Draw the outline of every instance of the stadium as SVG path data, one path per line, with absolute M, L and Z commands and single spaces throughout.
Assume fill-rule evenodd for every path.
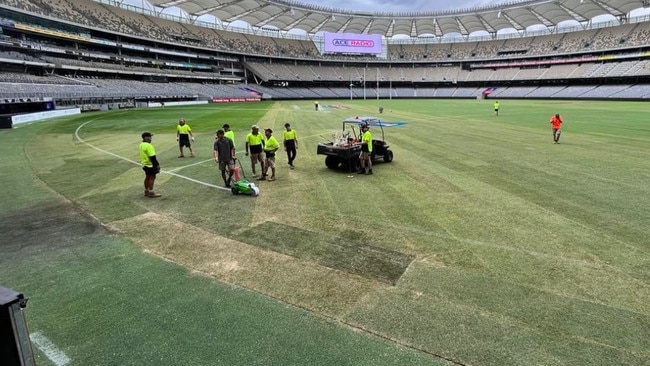
M 519 0 L 472 8 L 422 12 L 362 12 L 286 0 L 157 0 L 131 2 L 106 0 L 8 0 L 0 4 L 0 127 L 4 196 L 1 202 L 0 286 L 21 292 L 30 299 L 24 311 L 32 346 L 2 346 L 2 359 L 30 358 L 19 364 L 58 365 L 646 365 L 650 363 L 650 251 L 647 223 L 650 218 L 647 103 L 650 98 L 650 4 L 646 1 L 582 0 Z M 287 121 L 298 133 L 296 169 L 288 168 L 279 150 L 276 182 L 259 181 L 260 196 L 233 195 L 223 186 L 212 156 L 214 133 L 225 123 L 232 125 L 237 158 L 246 174 L 253 175 L 243 139 L 254 124 L 270 129 L 279 141 Z M 395 153 L 394 161 L 375 164 L 372 177 L 330 167 L 316 146 L 340 137 L 342 120 L 378 115 L 382 122 L 369 127 L 375 138 L 381 137 Z M 160 200 L 143 199 L 137 149 L 142 131 L 151 131 L 162 170 L 155 181 Z M 175 126 L 180 117 L 192 127 L 196 157 L 179 160 Z M 548 121 L 556 113 L 564 118 L 561 145 Z

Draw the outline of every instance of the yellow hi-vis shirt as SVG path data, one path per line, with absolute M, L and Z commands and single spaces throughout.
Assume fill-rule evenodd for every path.
M 297 138 L 297 136 L 295 130 L 291 129 L 293 130 L 287 131 L 285 130 L 283 133 L 283 138 L 285 141 L 288 140 L 296 140 Z
M 246 142 L 248 142 L 249 146 L 256 145 L 261 145 L 262 143 L 263 137 L 261 133 L 259 133 L 256 135 L 254 135 L 251 131 L 246 137 Z
M 272 136 L 267 139 L 264 147 L 264 151 L 273 151 L 279 148 L 279 144 L 277 140 L 274 136 Z
M 235 146 L 234 134 L 235 133 L 231 130 L 224 132 L 224 136 L 228 138 L 233 142 L 233 146 Z
M 187 123 L 183 125 L 177 125 L 177 132 L 180 134 L 188 134 L 192 131 L 191 130 L 190 126 Z
M 156 155 L 155 150 L 152 144 L 144 141 L 139 145 L 140 156 L 140 160 L 143 167 L 153 167 L 152 161 L 151 161 L 150 157 Z
M 368 150 L 370 152 L 372 152 L 373 147 L 372 140 L 372 136 L 370 132 L 371 131 L 367 131 L 363 133 L 362 132 L 361 141 L 362 143 L 367 142 Z

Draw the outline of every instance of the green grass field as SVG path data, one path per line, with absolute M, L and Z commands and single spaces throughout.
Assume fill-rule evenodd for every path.
M 639 102 L 501 101 L 501 116 L 493 115 L 490 101 L 460 100 L 321 101 L 322 111 L 314 112 L 312 100 L 103 112 L 0 130 L 4 195 L 0 205 L 2 236 L 0 240 L 0 284 L 31 297 L 26 313 L 31 332 L 47 337 L 74 365 L 439 365 L 650 365 L 650 213 L 649 104 Z M 295 170 L 289 170 L 280 152 L 276 182 L 260 182 L 259 197 L 235 196 L 225 189 L 211 155 L 214 131 L 227 121 L 233 128 L 245 171 L 250 176 L 250 163 L 242 156 L 244 139 L 252 124 L 273 128 L 280 141 L 283 123 L 290 121 L 300 140 Z M 327 169 L 315 146 L 341 128 L 341 119 L 356 115 L 376 115 L 378 106 L 384 106 L 383 120 L 407 124 L 384 129 L 395 161 L 376 165 L 372 177 Z M 155 183 L 161 199 L 142 198 L 143 173 L 136 163 L 141 131 L 150 130 L 163 171 Z M 174 125 L 183 116 L 196 134 L 196 158 L 178 159 Z M 565 122 L 560 146 L 553 144 L 548 120 L 553 113 L 562 113 Z M 62 364 L 37 348 L 38 365 Z

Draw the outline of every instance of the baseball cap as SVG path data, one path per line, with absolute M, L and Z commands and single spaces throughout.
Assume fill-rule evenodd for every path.
M 142 138 L 146 137 L 150 137 L 154 135 L 153 134 L 149 132 L 143 132 L 141 135 Z
M 258 125 L 254 125 L 250 128 L 255 129 L 259 129 L 259 126 Z
M 220 135 L 219 134 L 223 135 L 224 133 L 225 132 L 221 129 L 220 129 L 216 131 L 216 134 Z
M 270 128 L 266 128 L 263 130 L 271 132 L 272 134 L 273 130 Z
M 290 126 L 290 122 L 289 124 L 288 122 L 283 125 L 286 127 Z
M 227 123 L 225 124 L 223 124 L 222 128 L 228 128 L 231 126 Z

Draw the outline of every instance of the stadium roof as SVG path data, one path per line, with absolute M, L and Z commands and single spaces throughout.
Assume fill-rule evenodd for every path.
M 650 5 L 650 0 L 517 0 L 491 6 L 435 12 L 390 13 L 384 12 L 358 12 L 312 5 L 290 0 L 149 0 L 150 4 L 164 8 L 176 6 L 195 17 L 211 14 L 223 22 L 243 21 L 254 27 L 263 28 L 276 28 L 282 31 L 301 29 L 312 35 L 322 31 L 344 33 L 371 34 L 379 34 L 389 37 L 400 34 L 416 37 L 424 35 L 434 35 L 439 37 L 452 33 L 467 35 L 479 31 L 495 33 L 503 29 L 513 28 L 521 31 L 531 26 L 542 25 L 551 28 L 564 21 L 573 20 L 586 23 L 596 16 L 611 15 L 619 19 L 631 11 Z

